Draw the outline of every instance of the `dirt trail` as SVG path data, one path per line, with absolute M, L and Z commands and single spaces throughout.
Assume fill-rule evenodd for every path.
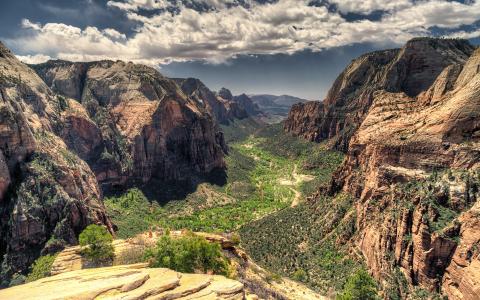
M 290 190 L 294 193 L 295 196 L 292 200 L 291 207 L 294 207 L 300 203 L 302 197 L 302 193 L 297 189 L 303 182 L 307 182 L 313 180 L 315 176 L 304 174 L 299 174 L 297 171 L 298 167 L 295 162 L 293 170 L 289 178 L 279 178 L 278 181 L 279 185 L 288 186 Z M 241 145 L 248 149 L 252 149 L 256 144 L 249 142 L 247 142 Z M 259 161 L 261 158 L 254 154 L 251 154 L 255 161 Z M 270 161 L 270 168 L 273 168 L 273 163 Z
M 293 179 L 287 179 L 283 178 L 279 179 L 279 184 L 282 185 L 289 186 L 290 189 L 294 192 L 295 196 L 291 204 L 291 207 L 294 207 L 299 204 L 302 194 L 301 192 L 297 190 L 298 187 L 301 183 L 310 181 L 314 179 L 314 176 L 310 175 L 302 174 L 298 174 L 297 171 L 297 164 L 295 164 L 291 175 Z

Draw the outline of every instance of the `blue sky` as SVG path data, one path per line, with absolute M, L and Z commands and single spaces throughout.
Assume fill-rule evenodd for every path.
M 106 59 L 122 59 L 158 67 L 163 74 L 172 77 L 198 77 L 213 89 L 228 87 L 235 93 L 258 93 L 289 94 L 310 99 L 322 99 L 334 79 L 352 59 L 365 52 L 387 48 L 399 47 L 409 39 L 416 36 L 442 36 L 468 38 L 473 44 L 478 44 L 480 35 L 480 1 L 424 0 L 219 0 L 25 0 L 4 0 L 1 5 L 0 18 L 0 39 L 25 62 L 34 63 L 56 58 L 79 61 Z

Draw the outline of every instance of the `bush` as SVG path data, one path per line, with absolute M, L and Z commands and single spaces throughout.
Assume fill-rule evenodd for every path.
M 304 282 L 307 278 L 307 274 L 303 269 L 299 269 L 295 271 L 292 277 L 293 279 L 297 281 Z
M 51 271 L 51 268 L 55 259 L 56 255 L 46 255 L 38 258 L 32 265 L 30 273 L 27 275 L 26 282 L 30 282 L 49 276 Z
M 82 254 L 87 260 L 95 265 L 101 265 L 112 262 L 114 255 L 114 249 L 112 243 L 113 239 L 112 237 L 105 227 L 94 224 L 90 225 L 80 234 L 79 239 L 80 245 L 86 247 L 82 250 Z
M 219 243 L 210 243 L 205 238 L 197 236 L 189 232 L 185 237 L 176 238 L 172 238 L 168 235 L 164 235 L 159 239 L 155 248 L 147 250 L 146 257 L 151 260 L 151 267 L 165 267 L 177 271 L 187 273 L 192 273 L 196 271 L 200 271 L 204 273 L 212 272 L 216 274 L 228 275 L 229 268 L 227 260 L 222 253 Z
M 378 299 L 377 294 L 376 282 L 374 280 L 368 273 L 364 268 L 358 270 L 352 275 L 348 279 L 344 287 L 343 293 L 336 298 L 342 300 L 363 300 Z

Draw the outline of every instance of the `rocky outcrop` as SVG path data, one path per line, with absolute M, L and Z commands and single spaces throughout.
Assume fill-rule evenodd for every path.
M 297 136 L 300 136 L 310 141 L 316 141 L 321 132 L 318 126 L 321 122 L 321 118 L 323 111 L 323 106 L 322 102 L 314 101 L 303 103 L 299 103 L 292 106 L 286 119 L 284 123 L 284 129 L 288 132 Z
M 184 274 L 162 268 L 149 268 L 144 264 L 135 264 L 93 269 L 86 269 L 64 273 L 0 291 L 0 298 L 5 299 L 48 299 L 195 299 L 199 298 L 206 299 L 244 299 L 245 294 L 243 285 L 239 282 L 221 276 L 198 274 Z
M 233 95 L 230 90 L 229 90 L 225 88 L 221 88 L 218 92 L 218 97 L 224 101 L 235 103 L 243 109 L 244 109 L 249 116 L 254 116 L 261 115 L 262 113 L 257 104 L 254 103 L 246 94 L 242 94 L 237 96 L 233 96 Z
M 328 139 L 336 149 L 347 151 L 349 140 L 363 121 L 372 104 L 375 91 L 382 90 L 394 93 L 404 93 L 408 96 L 414 97 L 429 88 L 444 69 L 453 64 L 464 64 L 474 49 L 466 40 L 445 39 L 417 38 L 410 41 L 401 49 L 379 51 L 366 54 L 354 60 L 336 79 L 323 102 L 323 109 L 316 112 L 306 120 L 304 116 L 309 114 L 312 109 L 311 105 L 305 106 L 304 112 L 301 104 L 292 110 L 286 122 L 285 130 L 304 137 L 310 140 L 319 142 Z
M 34 71 L 16 59 L 10 51 L 0 44 L 0 213 L 0 255 L 3 259 L 0 275 L 1 285 L 6 284 L 13 274 L 26 271 L 32 262 L 41 254 L 45 254 L 61 249 L 64 245 L 76 243 L 78 234 L 90 223 L 104 224 L 113 233 L 112 225 L 106 216 L 101 193 L 94 175 L 86 163 L 70 151 L 58 134 L 62 126 L 62 113 L 65 108 L 63 98 L 57 97 Z
M 235 242 L 230 239 L 228 235 L 222 235 L 200 232 L 194 232 L 194 234 L 202 237 L 210 242 L 219 244 L 230 261 L 231 271 L 235 270 L 235 277 L 244 287 L 246 294 L 246 299 L 296 299 L 301 300 L 326 299 L 308 288 L 301 283 L 286 278 L 276 281 L 269 280 L 270 272 L 257 265 Z M 112 264 L 117 265 L 131 264 L 135 259 L 142 258 L 144 249 L 155 246 L 157 241 L 164 233 L 161 231 L 149 231 L 125 240 L 113 240 L 115 258 Z M 83 259 L 81 255 L 81 247 L 76 246 L 67 248 L 59 253 L 57 255 L 51 269 L 51 275 L 56 275 L 64 273 L 72 274 L 72 272 L 85 269 L 87 264 Z M 178 238 L 191 233 L 186 231 L 169 231 L 170 237 Z M 212 278 L 208 275 L 198 274 L 195 276 L 206 278 Z
M 215 117 L 216 121 L 221 124 L 227 125 L 235 119 L 243 119 L 248 117 L 247 111 L 239 103 L 232 101 L 233 97 L 229 98 L 223 98 L 217 95 L 206 87 L 200 80 L 192 78 L 185 79 L 174 79 L 181 88 L 184 93 L 190 97 L 197 100 L 200 103 L 204 103 L 211 115 Z
M 222 133 L 217 129 L 209 111 L 223 118 L 221 107 L 211 96 L 206 88 L 198 82 L 182 82 L 183 92 L 174 81 L 163 76 L 154 69 L 145 66 L 122 62 L 105 61 L 86 63 L 76 63 L 61 61 L 52 61 L 33 67 L 52 90 L 65 96 L 74 98 L 80 105 L 68 101 L 72 106 L 63 116 L 65 125 L 61 134 L 67 146 L 87 162 L 95 173 L 99 182 L 106 189 L 115 186 L 143 185 L 153 180 L 163 182 L 190 180 L 224 168 L 223 154 L 226 149 Z
M 344 191 L 356 197 L 357 233 L 353 241 L 362 253 L 370 270 L 384 285 L 395 289 L 399 285 L 391 281 L 395 269 L 400 269 L 409 285 L 422 287 L 432 292 L 441 292 L 453 299 L 476 299 L 480 297 L 478 263 L 480 236 L 478 229 L 479 170 L 480 164 L 480 101 L 480 50 L 473 51 L 465 41 L 449 40 L 415 39 L 395 54 L 394 59 L 388 66 L 371 69 L 366 66 L 368 77 L 380 79 L 381 85 L 354 85 L 349 81 L 337 80 L 324 103 L 324 112 L 344 98 L 335 96 L 347 86 L 355 86 L 348 94 L 370 93 L 364 112 L 355 115 L 360 117 L 357 128 L 350 139 L 346 159 L 332 180 L 330 193 Z M 350 104 L 346 103 L 333 116 L 346 120 L 353 115 L 340 113 Z M 360 59 L 354 61 L 339 78 L 346 78 L 353 74 L 351 68 Z M 323 136 L 327 137 L 340 131 L 334 130 Z M 368 91 L 373 86 L 375 91 Z M 324 133 L 320 127 L 319 134 Z

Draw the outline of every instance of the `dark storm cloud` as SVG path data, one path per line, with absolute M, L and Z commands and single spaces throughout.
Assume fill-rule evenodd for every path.
M 117 9 L 113 9 L 105 5 L 109 0 L 44 0 L 40 1 L 34 0 L 8 0 L 2 2 L 0 16 L 0 36 L 2 39 L 15 37 L 21 29 L 21 25 L 22 19 L 28 19 L 33 22 L 44 23 L 62 23 L 82 28 L 89 26 L 94 26 L 100 29 L 109 28 L 113 28 L 127 35 L 132 34 L 138 23 L 128 19 L 124 12 Z

